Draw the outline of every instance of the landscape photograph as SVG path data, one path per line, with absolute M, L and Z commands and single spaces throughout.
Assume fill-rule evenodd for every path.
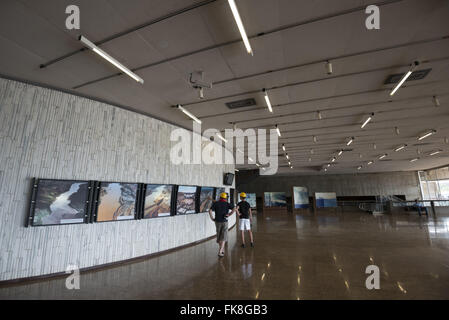
M 36 197 L 36 204 L 34 210 L 34 217 L 32 223 L 34 225 L 48 225 L 74 223 L 82 223 L 84 220 L 86 202 L 88 198 L 88 181 L 47 180 L 39 180 L 38 185 L 38 189 Z
M 171 206 L 172 185 L 147 185 L 146 188 L 144 214 L 144 219 L 166 216 L 170 216 Z
M 105 221 L 124 220 L 134 219 L 135 215 L 135 208 L 138 184 L 120 183 L 101 183 L 100 189 L 98 209 L 97 212 L 97 221 L 101 222 Z
M 181 215 L 188 214 L 192 214 L 196 212 L 195 207 L 195 201 L 196 187 L 194 186 L 179 186 L 178 190 L 177 201 L 177 214 Z
M 200 197 L 200 205 L 199 212 L 208 212 L 211 207 L 213 203 L 213 196 L 214 188 L 210 187 L 203 187 L 201 188 Z
M 264 194 L 265 206 L 268 207 L 286 207 L 286 197 L 285 192 L 265 192 Z

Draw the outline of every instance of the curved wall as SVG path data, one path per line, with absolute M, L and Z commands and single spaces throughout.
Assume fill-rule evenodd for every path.
M 64 272 L 69 264 L 83 268 L 125 260 L 166 250 L 204 239 L 215 234 L 215 227 L 206 214 L 167 217 L 154 219 L 24 228 L 30 196 L 30 182 L 32 177 L 56 179 L 81 179 L 107 181 L 178 184 L 222 187 L 223 172 L 233 172 L 234 165 L 172 165 L 169 157 L 171 145 L 170 132 L 178 127 L 145 116 L 102 103 L 60 92 L 23 83 L 0 78 L 0 240 L 1 244 L 0 261 L 0 281 Z M 235 214 L 230 218 L 230 226 L 235 225 Z

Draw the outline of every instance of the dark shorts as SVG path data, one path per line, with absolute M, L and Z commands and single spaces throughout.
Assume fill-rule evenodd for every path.
M 216 222 L 217 241 L 217 243 L 228 240 L 228 222 Z

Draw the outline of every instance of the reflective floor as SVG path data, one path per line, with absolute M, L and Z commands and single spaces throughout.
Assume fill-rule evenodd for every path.
M 336 212 L 320 212 L 316 214 L 289 214 L 275 213 L 259 214 L 253 223 L 256 248 L 241 248 L 237 230 L 232 228 L 225 258 L 218 258 L 216 244 L 214 240 L 164 255 L 138 262 L 82 274 L 79 290 L 66 290 L 64 278 L 42 281 L 29 284 L 0 287 L 0 299 L 449 299 L 449 217 L 434 218 L 409 214 L 372 216 L 366 213 L 345 210 Z M 368 265 L 377 265 L 380 271 L 380 290 L 368 290 L 365 285 L 366 277 L 365 270 Z

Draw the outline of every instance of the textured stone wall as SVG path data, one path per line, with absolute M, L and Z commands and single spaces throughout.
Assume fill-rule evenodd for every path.
M 168 217 L 148 220 L 107 222 L 103 223 L 24 228 L 30 196 L 30 182 L 32 177 L 55 179 L 68 179 L 197 185 L 222 187 L 223 172 L 233 172 L 233 165 L 173 165 L 170 161 L 170 132 L 177 127 L 154 119 L 102 103 L 60 92 L 0 78 L 0 281 L 5 280 L 63 272 L 69 264 L 75 264 L 81 268 L 119 261 L 165 250 L 200 240 L 215 234 L 215 227 L 206 214 Z M 229 225 L 236 223 L 234 214 Z
M 348 174 L 331 175 L 333 174 L 304 176 L 299 175 L 295 176 L 278 176 L 274 177 L 268 176 L 237 178 L 237 188 L 242 191 L 247 192 L 256 192 L 258 197 L 263 196 L 263 192 L 267 191 L 276 192 L 274 191 L 286 192 L 287 196 L 291 196 L 293 186 L 304 186 L 308 188 L 310 197 L 316 192 L 336 192 L 337 196 L 365 196 L 388 195 L 405 195 L 407 199 L 413 200 L 421 197 L 417 172 L 390 172 L 386 173 Z

